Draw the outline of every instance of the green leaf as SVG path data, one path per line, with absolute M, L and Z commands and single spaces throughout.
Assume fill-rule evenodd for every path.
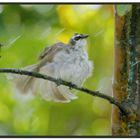
M 130 10 L 131 12 L 132 6 L 133 5 L 128 4 L 130 5 L 126 4 L 125 5 L 123 4 L 119 5 L 117 5 L 117 13 L 119 16 L 123 16 L 129 12 Z

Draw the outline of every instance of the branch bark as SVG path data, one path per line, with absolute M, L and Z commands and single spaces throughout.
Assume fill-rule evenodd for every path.
M 113 104 L 118 107 L 123 114 L 127 115 L 128 113 L 126 109 L 115 99 L 111 97 L 99 92 L 100 91 L 93 91 L 83 87 L 79 87 L 76 85 L 70 82 L 65 81 L 61 79 L 57 79 L 46 75 L 35 72 L 18 69 L 13 68 L 9 69 L 11 68 L 0 68 L 0 73 L 11 73 L 15 74 L 26 75 L 34 77 L 39 78 L 46 80 L 48 80 L 54 82 L 59 86 L 60 85 L 64 85 L 70 88 L 71 90 L 71 88 L 75 89 L 79 91 L 81 91 L 85 93 L 90 94 L 90 95 L 99 97 L 104 99 L 108 101 L 112 104 Z
M 134 5 L 136 4 L 132 5 L 132 10 L 131 10 L 123 15 L 122 16 L 117 13 L 117 11 L 115 11 L 115 66 L 113 90 L 113 95 L 124 107 L 125 108 L 131 112 L 129 116 L 130 117 L 122 116 L 122 115 L 117 108 L 113 107 L 112 120 L 112 134 L 114 135 L 129 136 L 127 135 L 133 136 L 140 135 L 140 62 L 139 64 L 140 58 L 140 39 L 139 41 L 140 33 L 140 5 Z

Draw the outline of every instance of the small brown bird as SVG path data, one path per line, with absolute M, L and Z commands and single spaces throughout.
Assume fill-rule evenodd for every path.
M 80 34 L 74 34 L 67 45 L 61 42 L 59 42 L 49 47 L 45 48 L 43 52 L 40 54 L 38 63 L 24 68 L 25 70 L 37 72 L 51 76 L 55 78 L 60 78 L 67 81 L 71 82 L 77 85 L 77 86 L 81 86 L 86 79 L 91 75 L 93 66 L 91 61 L 89 61 L 87 52 L 84 48 L 86 47 L 87 43 L 86 38 L 87 40 L 88 35 Z M 39 79 L 32 77 L 28 76 L 16 75 L 13 80 L 15 84 L 17 89 L 22 93 L 34 93 L 38 91 L 39 91 L 41 95 L 45 100 L 59 102 L 68 102 L 72 100 L 77 98 L 78 97 L 74 94 L 70 92 L 72 91 L 67 87 L 62 85 L 58 86 L 53 82 L 47 80 Z

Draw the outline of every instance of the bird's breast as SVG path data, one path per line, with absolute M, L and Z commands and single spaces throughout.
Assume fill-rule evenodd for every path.
M 75 50 L 77 51 L 72 51 L 68 53 L 67 53 L 64 51 L 57 54 L 54 58 L 54 61 L 56 68 L 57 66 L 56 70 L 56 74 L 58 77 L 64 79 L 62 80 L 66 80 L 74 83 L 78 85 L 81 85 L 85 79 L 89 76 L 92 70 L 92 63 L 88 60 L 88 56 L 87 53 L 82 50 L 82 51 Z

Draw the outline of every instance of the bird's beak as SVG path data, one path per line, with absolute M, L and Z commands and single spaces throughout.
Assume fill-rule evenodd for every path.
M 82 39 L 84 39 L 88 37 L 90 36 L 88 35 L 84 35 L 83 34 Z

